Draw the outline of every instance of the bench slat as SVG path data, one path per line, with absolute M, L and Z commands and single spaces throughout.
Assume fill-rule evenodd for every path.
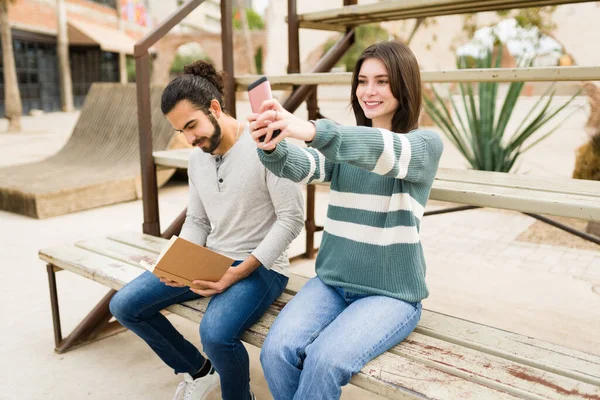
M 437 173 L 436 179 L 442 181 L 465 182 L 475 184 L 524 190 L 531 191 L 538 191 L 569 194 L 581 196 L 592 196 L 600 201 L 600 182 L 588 180 L 561 178 L 563 177 L 539 177 L 526 175 L 510 174 L 496 172 L 447 168 L 440 168 Z
M 484 353 L 449 342 L 415 332 L 404 341 L 390 350 L 392 353 L 409 358 L 440 369 L 455 375 L 513 394 L 518 397 L 537 399 L 564 399 L 565 394 L 571 393 L 576 397 L 591 398 L 595 396 L 600 400 L 600 387 L 557 374 L 535 368 L 510 360 Z
M 143 270 L 143 267 L 140 266 L 140 261 L 143 260 L 147 262 L 155 262 L 157 257 L 157 253 L 138 248 L 119 242 L 105 238 L 96 238 L 77 242 L 76 241 L 75 246 L 130 264 Z
M 516 189 L 468 183 L 436 180 L 431 190 L 430 199 L 487 207 L 560 216 L 595 221 L 600 221 L 600 203 L 597 199 L 590 196 L 582 196 L 559 193 L 546 193 L 539 191 Z
M 119 242 L 151 252 L 159 254 L 168 242 L 168 240 L 163 238 L 158 237 L 137 232 L 125 231 L 106 236 L 110 239 Z
M 574 378 L 600 387 L 600 357 L 590 354 L 556 345 L 533 338 L 442 314 L 424 310 L 419 325 L 415 331 L 429 336 L 511 360 L 545 370 Z
M 72 245 L 61 245 L 39 251 L 39 257 L 43 260 L 51 264 L 107 286 L 116 291 L 139 275 L 143 270 L 126 263 L 103 256 Z

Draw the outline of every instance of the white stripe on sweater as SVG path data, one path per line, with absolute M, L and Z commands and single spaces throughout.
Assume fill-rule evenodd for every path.
M 392 212 L 401 210 L 412 211 L 417 219 L 421 220 L 425 208 L 407 193 L 397 193 L 390 196 L 366 194 L 360 194 L 330 190 L 329 204 L 333 206 L 377 212 Z
M 325 178 L 325 158 L 323 154 L 318 151 L 314 150 L 317 155 L 319 163 L 319 178 L 314 180 L 316 181 L 314 182 L 324 182 Z
M 384 148 L 372 172 L 380 175 L 384 175 L 390 172 L 393 168 L 395 164 L 394 143 L 394 135 L 396 134 L 388 130 L 383 129 L 379 129 L 382 136 Z
M 314 177 L 315 172 L 316 168 L 316 162 L 313 156 L 310 152 L 306 150 L 301 148 L 301 149 L 305 154 L 307 157 L 309 161 L 310 165 L 309 171 L 307 175 L 304 179 L 299 182 L 306 185 L 310 180 L 310 179 Z
M 400 226 L 388 228 L 382 228 L 374 227 L 353 223 L 333 220 L 328 218 L 325 223 L 324 230 L 330 234 L 354 241 L 374 245 L 386 246 L 396 244 L 419 243 L 419 235 L 415 226 Z
M 412 152 L 411 144 L 405 135 L 401 134 L 397 136 L 399 136 L 401 143 L 401 153 L 398 162 L 398 170 L 397 179 L 404 179 L 408 172 L 408 168 L 411 160 Z

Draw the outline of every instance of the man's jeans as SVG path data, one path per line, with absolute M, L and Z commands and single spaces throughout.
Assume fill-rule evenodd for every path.
M 317 277 L 310 280 L 282 310 L 270 330 L 261 353 L 261 361 L 266 379 L 275 400 L 328 400 L 339 399 L 342 387 L 369 361 L 399 343 L 413 331 L 419 321 L 421 313 L 421 303 L 409 303 L 388 297 L 352 294 L 342 289 L 328 286 Z
M 212 297 L 200 325 L 200 333 L 203 349 L 220 376 L 223 400 L 245 400 L 250 398 L 249 357 L 240 339 L 241 334 L 258 320 L 283 291 L 289 278 L 260 266 L 251 274 L 222 293 Z M 177 373 L 196 374 L 204 364 L 205 360 L 196 347 L 186 340 L 159 311 L 169 306 L 202 297 L 193 292 L 187 287 L 176 288 L 167 286 L 147 270 L 116 293 L 110 303 L 110 311 L 120 323 L 144 339 L 156 354 Z

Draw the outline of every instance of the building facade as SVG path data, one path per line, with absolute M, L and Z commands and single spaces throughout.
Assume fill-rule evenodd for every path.
M 145 34 L 152 25 L 145 0 L 65 0 L 69 42 L 69 55 L 72 81 L 74 105 L 78 108 L 82 105 L 88 90 L 93 82 L 116 82 L 120 81 L 119 53 L 132 54 L 135 42 Z M 57 51 L 57 34 L 58 24 L 55 0 L 19 0 L 9 4 L 8 14 L 13 37 L 13 46 L 17 75 L 23 106 L 23 115 L 35 109 L 47 112 L 60 111 L 61 105 Z M 4 92 L 2 56 L 0 58 L 0 93 Z M 0 94 L 0 116 L 4 114 L 4 96 Z M 117 1 L 121 8 L 117 11 Z M 121 24 L 119 18 L 124 19 Z

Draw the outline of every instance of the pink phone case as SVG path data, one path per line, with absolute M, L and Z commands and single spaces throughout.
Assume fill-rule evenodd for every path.
M 270 84 L 266 77 L 262 77 L 256 81 L 248 86 L 248 94 L 252 110 L 252 112 L 257 113 L 259 112 L 260 107 L 264 101 L 272 99 L 271 89 Z
M 271 89 L 270 84 L 266 77 L 263 76 L 248 86 L 248 94 L 251 106 L 252 112 L 255 113 L 259 113 L 260 107 L 264 101 L 272 99 Z M 273 132 L 272 138 L 276 138 L 281 132 L 279 129 Z M 261 142 L 264 141 L 264 136 L 259 139 Z

